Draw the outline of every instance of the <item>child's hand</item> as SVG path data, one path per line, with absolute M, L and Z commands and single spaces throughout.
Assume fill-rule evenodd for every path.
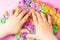
M 27 10 L 23 10 L 21 9 L 17 11 L 13 10 L 12 11 L 9 17 L 9 18 L 4 26 L 5 26 L 5 28 L 8 34 L 15 34 L 19 32 L 22 26 L 26 21 L 30 15 L 32 13 L 29 13 L 27 14 L 28 11 Z
M 49 15 L 48 16 L 48 22 L 44 14 L 42 13 L 34 12 L 36 13 L 32 13 L 33 19 L 36 29 L 36 33 L 37 34 L 33 35 L 30 34 L 26 36 L 30 38 L 31 37 L 37 38 L 41 38 L 38 40 L 57 40 L 53 33 L 52 32 L 52 28 L 51 19 Z

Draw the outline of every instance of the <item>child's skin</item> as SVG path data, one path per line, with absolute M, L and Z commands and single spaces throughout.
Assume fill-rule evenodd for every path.
M 12 10 L 10 14 L 8 21 L 6 23 L 4 26 L 0 27 L 0 38 L 5 37 L 6 35 L 15 34 L 19 32 L 23 24 L 25 23 L 29 16 L 31 15 L 31 13 L 27 13 L 28 12 L 28 10 L 23 10 L 21 9 L 21 10 L 17 10 L 16 12 L 15 10 Z M 27 13 L 27 14 L 26 13 Z M 24 16 L 25 15 L 25 16 Z M 24 17 L 23 16 L 24 16 Z
M 18 33 L 19 31 L 21 31 L 21 27 L 22 27 L 22 25 L 26 22 L 27 19 L 29 18 L 30 15 L 32 14 L 26 10 L 23 10 L 21 9 L 22 10 L 14 11 L 13 9 L 10 15 L 8 20 L 4 26 L 0 27 L 0 38 L 4 37 L 11 34 L 15 34 Z M 45 16 L 43 13 L 38 13 L 38 12 L 32 13 L 33 20 L 36 28 L 36 34 L 35 35 L 31 35 L 31 34 L 27 35 L 27 37 L 33 37 L 36 38 L 37 37 L 39 40 L 57 40 L 57 38 L 54 36 L 54 34 L 52 33 L 52 25 L 51 25 L 51 20 L 50 19 L 51 19 L 50 16 L 48 15 L 48 22 Z M 25 31 L 26 29 L 24 30 L 24 29 L 23 30 Z M 27 12 L 28 12 L 28 13 Z M 27 14 L 26 13 L 27 13 Z M 25 14 L 26 14 L 26 15 Z M 25 16 L 24 15 L 25 15 Z
M 28 34 L 27 37 L 29 38 L 33 38 L 31 37 L 36 38 L 38 39 L 36 40 L 57 40 L 57 39 L 54 34 L 53 35 L 52 28 L 51 19 L 49 15 L 47 15 L 48 19 L 48 22 L 44 14 L 42 13 L 34 12 L 36 13 L 32 13 L 33 20 L 36 28 L 36 34 L 32 35 L 33 34 Z

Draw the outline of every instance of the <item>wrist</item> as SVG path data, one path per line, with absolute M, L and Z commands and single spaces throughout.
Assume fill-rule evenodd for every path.
M 0 38 L 2 38 L 8 35 L 9 35 L 9 33 L 7 29 L 9 29 L 4 26 L 1 26 L 0 29 Z
M 50 33 L 46 34 L 43 34 L 41 39 L 44 40 L 57 40 L 57 39 L 54 34 L 50 34 L 52 33 L 48 34 Z
M 7 27 L 7 26 L 4 25 L 3 28 L 5 32 L 4 33 L 8 35 L 10 34 L 8 27 L 10 26 Z
M 3 25 L 2 27 L 1 25 L 0 30 L 0 38 L 4 37 L 6 34 L 6 32 Z

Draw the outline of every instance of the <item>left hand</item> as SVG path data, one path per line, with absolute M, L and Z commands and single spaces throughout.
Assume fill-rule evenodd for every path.
M 27 14 L 28 10 L 23 10 L 22 9 L 15 11 L 16 10 L 12 10 L 12 13 L 11 11 L 9 18 L 4 26 L 5 26 L 5 28 L 8 34 L 14 34 L 18 33 L 21 29 L 22 26 L 27 20 L 31 14 L 32 13 L 28 13 Z M 25 16 L 24 17 L 24 15 L 25 15 Z

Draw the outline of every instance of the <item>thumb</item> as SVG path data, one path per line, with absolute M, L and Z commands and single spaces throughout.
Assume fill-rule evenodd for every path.
M 29 39 L 34 40 L 41 40 L 39 39 L 38 38 L 36 35 L 32 34 L 29 34 L 26 36 L 27 40 L 31 40 Z
M 31 33 L 26 29 L 22 29 L 21 28 L 20 33 L 25 33 L 23 32 Z

